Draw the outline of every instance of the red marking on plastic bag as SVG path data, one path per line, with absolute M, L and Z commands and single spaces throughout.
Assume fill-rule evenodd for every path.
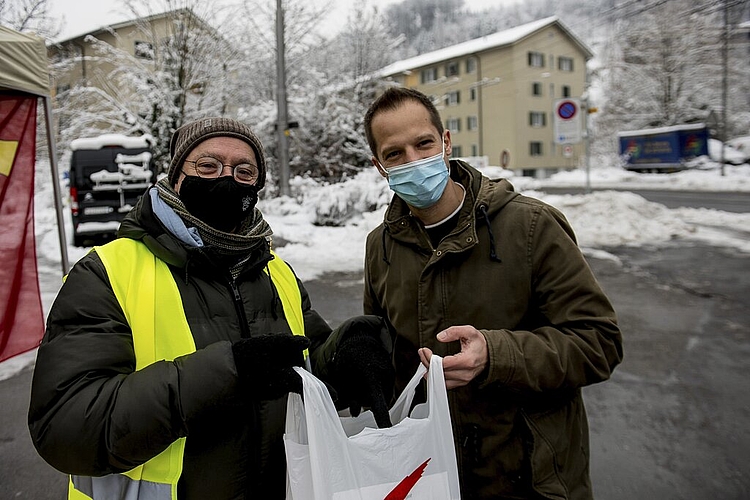
M 383 500 L 405 500 L 407 496 L 421 477 L 422 477 L 423 473 L 431 458 L 428 459 L 402 480 Z

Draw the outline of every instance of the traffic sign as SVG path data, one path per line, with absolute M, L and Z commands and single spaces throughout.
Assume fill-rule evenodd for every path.
M 563 98 L 555 101 L 553 117 L 554 125 L 554 142 L 558 144 L 572 144 L 580 142 L 582 138 L 581 128 L 581 111 L 580 100 L 575 98 Z

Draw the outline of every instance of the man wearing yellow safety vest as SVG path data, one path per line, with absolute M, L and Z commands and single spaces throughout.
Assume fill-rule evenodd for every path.
M 362 405 L 372 407 L 381 425 L 388 425 L 387 406 L 394 375 L 391 359 L 393 337 L 382 318 L 360 315 L 344 322 L 334 332 L 313 309 L 306 290 L 289 266 L 271 250 L 271 228 L 255 205 L 267 175 L 263 145 L 245 124 L 226 118 L 205 118 L 184 125 L 172 135 L 168 175 L 148 190 L 122 223 L 116 240 L 93 249 L 72 268 L 50 311 L 45 336 L 38 351 L 29 412 L 29 429 L 38 452 L 50 465 L 70 475 L 68 498 L 154 500 L 284 498 L 286 489 L 283 437 L 287 392 L 301 390 L 301 380 L 291 367 L 303 364 L 331 383 L 339 407 L 348 406 L 356 413 Z

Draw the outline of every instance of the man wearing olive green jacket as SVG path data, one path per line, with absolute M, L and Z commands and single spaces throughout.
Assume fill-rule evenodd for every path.
M 396 371 L 396 395 L 421 362 L 426 363 L 432 353 L 443 355 L 463 499 L 510 498 L 592 499 L 593 495 L 589 475 L 588 425 L 580 388 L 606 380 L 622 358 L 622 339 L 613 309 L 578 248 L 573 231 L 561 213 L 546 203 L 517 194 L 507 180 L 492 181 L 463 161 L 450 160 L 452 140 L 431 100 L 419 92 L 403 88 L 390 88 L 371 105 L 364 120 L 374 164 L 395 193 L 382 222 L 367 238 L 365 272 L 364 312 L 385 317 L 395 333 L 393 354 Z

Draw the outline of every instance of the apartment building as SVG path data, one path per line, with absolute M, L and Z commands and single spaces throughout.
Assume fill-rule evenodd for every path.
M 48 55 L 53 71 L 51 77 L 51 93 L 54 98 L 65 99 L 65 92 L 79 85 L 95 89 L 95 93 L 101 93 L 116 96 L 120 101 L 127 100 L 127 92 L 137 92 L 135 88 L 124 88 L 116 82 L 110 81 L 112 72 L 121 61 L 114 61 L 96 50 L 90 36 L 132 56 L 136 64 L 149 68 L 157 69 L 157 57 L 169 57 L 169 52 L 164 50 L 164 44 L 172 43 L 176 40 L 187 40 L 191 32 L 202 31 L 213 35 L 215 31 L 189 9 L 179 9 L 106 26 L 48 45 Z M 71 117 L 57 110 L 57 130 L 65 129 Z M 194 94 L 201 94 L 203 85 L 199 82 L 192 84 L 189 90 Z M 181 49 L 173 49 L 172 54 Z
M 594 54 L 556 17 L 550 17 L 394 63 L 380 70 L 379 76 L 410 88 L 414 88 L 432 97 L 444 121 L 444 126 L 451 131 L 454 157 L 487 157 L 489 164 L 521 171 L 525 174 L 542 178 L 563 169 L 575 168 L 584 153 L 583 142 L 569 144 L 561 142 L 555 134 L 555 109 L 561 98 L 570 98 L 576 104 L 586 89 L 586 63 Z M 586 110 L 581 106 L 576 111 L 584 115 Z

